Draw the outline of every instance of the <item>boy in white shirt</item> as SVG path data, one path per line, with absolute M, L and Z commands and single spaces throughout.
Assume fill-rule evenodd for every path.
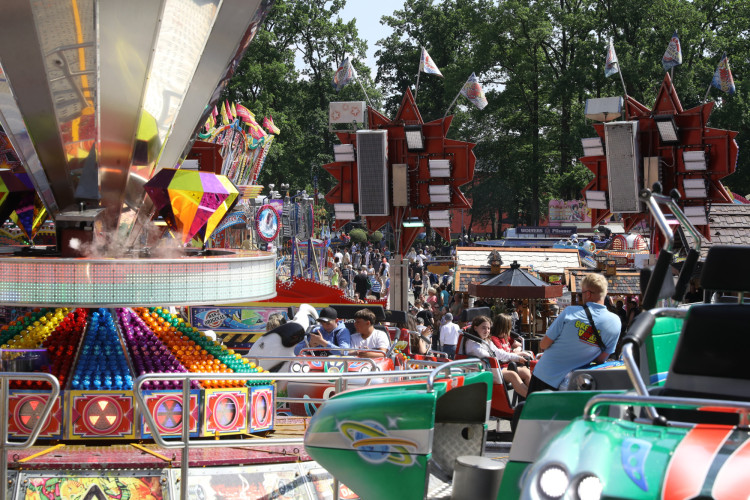
M 374 313 L 368 309 L 361 309 L 354 314 L 354 322 L 356 333 L 351 336 L 351 348 L 363 350 L 357 353 L 359 357 L 373 358 L 384 357 L 390 345 L 390 341 L 388 336 L 384 331 L 375 329 L 374 325 L 376 321 L 376 317 Z

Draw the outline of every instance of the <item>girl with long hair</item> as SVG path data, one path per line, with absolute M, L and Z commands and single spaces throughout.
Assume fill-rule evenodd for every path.
M 494 357 L 501 365 L 513 362 L 522 365 L 528 363 L 528 355 L 522 352 L 520 353 L 508 352 L 498 348 L 490 341 L 492 324 L 490 319 L 485 316 L 478 316 L 473 319 L 470 329 L 468 331 L 471 335 L 478 338 L 478 342 L 472 339 L 466 338 L 465 351 L 467 355 L 476 357 L 482 359 Z M 531 373 L 525 383 L 520 374 L 510 370 L 502 370 L 503 381 L 510 383 L 515 391 L 522 397 L 526 397 L 528 390 L 528 382 Z M 495 383 L 501 383 L 496 380 Z

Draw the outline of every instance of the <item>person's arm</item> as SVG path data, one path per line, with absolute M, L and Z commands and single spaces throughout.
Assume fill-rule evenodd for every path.
M 548 328 L 546 334 L 543 338 L 540 343 L 540 350 L 544 351 L 550 347 L 559 336 L 562 330 L 564 322 L 564 313 L 563 315 L 558 316 Z
M 602 351 L 599 356 L 598 356 L 594 359 L 594 363 L 596 364 L 600 364 L 604 362 L 608 358 L 610 354 L 606 351 Z
M 471 340 L 467 338 L 464 345 L 465 355 L 482 359 L 487 357 L 487 353 L 477 341 Z
M 493 345 L 488 346 L 494 356 L 500 363 L 504 363 L 515 362 L 521 364 L 525 364 L 527 360 L 526 357 L 520 354 L 508 352 L 502 349 L 497 348 Z
M 339 344 L 333 342 L 329 342 L 329 346 L 334 348 L 347 349 L 351 348 L 351 334 L 349 330 L 345 327 L 334 331 L 333 340 Z M 332 353 L 346 356 L 349 352 L 345 350 L 341 350 L 339 351 L 335 351 Z
M 539 346 L 540 350 L 544 351 L 545 350 L 549 348 L 554 342 L 555 341 L 548 336 L 546 334 L 541 341 Z

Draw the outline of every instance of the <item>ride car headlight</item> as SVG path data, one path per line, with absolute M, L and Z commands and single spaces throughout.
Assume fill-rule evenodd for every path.
M 308 364 L 304 364 L 303 366 L 302 364 L 301 371 L 304 373 L 309 373 L 310 371 L 310 367 Z
M 372 369 L 368 366 L 364 366 L 358 371 L 363 372 L 370 372 L 371 370 Z
M 301 364 L 297 362 L 291 364 L 291 371 L 297 373 L 301 372 Z
M 583 500 L 600 500 L 602 492 L 602 485 L 600 479 L 594 475 L 586 475 L 578 481 L 578 485 L 576 489 L 578 499 Z
M 596 383 L 595 379 L 591 375 L 587 373 L 583 373 L 576 376 L 573 386 L 576 390 L 580 390 L 587 391 L 596 389 Z
M 569 484 L 568 474 L 560 465 L 551 465 L 544 468 L 540 473 L 538 477 L 538 487 L 543 498 L 555 499 L 562 498 Z

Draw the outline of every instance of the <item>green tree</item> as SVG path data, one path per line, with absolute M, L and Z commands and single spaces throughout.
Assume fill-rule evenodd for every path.
M 277 0 L 271 10 L 264 26 L 243 58 L 232 80 L 225 91 L 226 98 L 243 104 L 260 116 L 272 115 L 281 132 L 272 148 L 260 177 L 261 184 L 288 182 L 295 189 L 300 189 L 309 184 L 317 184 L 318 191 L 325 192 L 332 186 L 332 178 L 319 167 L 333 160 L 332 147 L 337 140 L 328 129 L 328 105 L 331 100 L 364 100 L 359 84 L 348 85 L 338 95 L 330 85 L 336 68 L 346 53 L 352 55 L 361 80 L 371 98 L 378 99 L 379 95 L 369 78 L 369 70 L 356 61 L 364 57 L 366 43 L 360 39 L 354 21 L 344 23 L 339 16 L 345 0 L 313 0 L 302 2 L 291 0 Z M 303 61 L 303 68 L 294 68 L 297 55 Z
M 355 228 L 350 231 L 349 234 L 352 243 L 360 244 L 367 242 L 367 234 L 365 230 L 360 228 Z

